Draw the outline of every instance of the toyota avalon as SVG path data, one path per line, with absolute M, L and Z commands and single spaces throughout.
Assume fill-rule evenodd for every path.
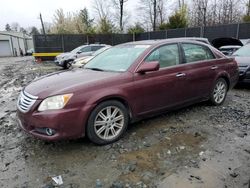
M 233 58 L 228 58 L 211 46 L 200 42 L 182 39 L 166 39 L 168 40 L 148 41 L 141 41 L 122 44 L 111 48 L 93 58 L 84 68 L 65 72 L 58 72 L 36 79 L 22 90 L 18 100 L 17 108 L 18 106 L 17 115 L 19 124 L 22 129 L 28 133 L 38 138 L 50 141 L 65 139 L 73 139 L 86 136 L 93 142 L 100 145 L 114 142 L 121 138 L 125 131 L 129 123 L 151 116 L 202 101 L 208 100 L 215 105 L 221 105 L 225 100 L 228 90 L 234 86 L 238 79 L 238 69 L 237 64 Z

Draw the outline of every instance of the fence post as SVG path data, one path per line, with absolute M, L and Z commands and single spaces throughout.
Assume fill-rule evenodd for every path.
M 89 36 L 87 34 L 86 38 L 87 36 L 87 45 L 89 45 Z
M 237 27 L 236 39 L 239 39 L 239 35 L 240 27 L 240 22 L 239 24 L 238 22 Z
M 150 36 L 150 32 L 148 32 L 148 39 L 149 41 L 151 37 Z
M 166 30 L 166 40 L 168 37 L 168 30 Z
M 64 35 L 62 35 L 62 49 L 64 53 L 65 51 L 64 38 Z
M 114 45 L 114 39 L 113 35 L 115 34 L 111 34 L 111 38 L 112 46 Z
M 185 28 L 185 37 L 187 37 L 187 28 Z
M 133 41 L 135 41 L 135 32 L 133 32 Z
M 201 26 L 200 28 L 200 36 L 201 38 L 203 34 L 203 30 Z

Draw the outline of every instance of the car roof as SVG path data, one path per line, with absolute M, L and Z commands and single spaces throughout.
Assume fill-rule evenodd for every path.
M 204 43 L 203 40 L 205 38 L 198 38 L 192 37 L 188 38 L 182 37 L 184 38 L 176 38 L 164 39 L 150 40 L 146 40 L 130 42 L 118 45 L 118 46 L 133 45 L 148 45 L 152 46 L 166 43 L 179 42 L 191 42 L 199 44 L 203 44 L 207 45 L 210 43 Z

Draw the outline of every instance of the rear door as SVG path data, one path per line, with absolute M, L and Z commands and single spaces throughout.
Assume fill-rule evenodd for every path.
M 191 43 L 182 43 L 183 54 L 184 58 L 184 62 L 186 74 L 188 89 L 185 96 L 187 101 L 188 100 L 192 100 L 200 98 L 207 97 L 212 89 L 217 72 L 216 70 L 219 68 L 217 64 L 217 60 L 212 52 L 207 46 L 199 44 Z
M 137 96 L 135 108 L 136 107 L 137 114 L 142 115 L 154 111 L 160 110 L 169 107 L 174 106 L 182 102 L 185 91 L 187 87 L 186 82 L 185 72 L 183 72 L 183 66 L 179 64 L 181 63 L 180 49 L 178 43 L 174 44 L 170 44 L 164 45 L 156 49 L 150 53 L 148 57 L 146 57 L 143 63 L 150 63 L 154 61 L 159 61 L 160 67 L 159 71 L 150 72 L 143 74 L 136 73 L 134 77 L 135 82 L 135 89 L 141 94 Z

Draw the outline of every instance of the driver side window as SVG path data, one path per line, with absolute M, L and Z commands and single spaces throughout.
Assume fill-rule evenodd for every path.
M 145 60 L 145 62 L 147 62 L 158 61 L 160 65 L 160 68 L 170 67 L 176 65 L 180 64 L 179 63 L 180 58 L 179 57 L 179 49 L 177 44 L 169 44 L 171 45 L 166 45 L 158 48 L 151 53 Z

